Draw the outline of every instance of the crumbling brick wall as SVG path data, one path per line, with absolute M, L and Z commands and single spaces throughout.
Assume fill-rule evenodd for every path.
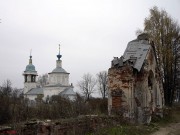
M 84 135 L 86 134 L 95 132 L 100 130 L 100 129 L 109 127 L 113 126 L 122 125 L 120 124 L 127 122 L 121 118 L 123 117 L 111 116 L 85 116 L 81 118 L 74 118 L 61 120 L 48 122 L 34 122 L 30 124 L 25 124 L 25 127 L 24 125 L 18 130 L 18 134 L 25 135 Z
M 120 69 L 116 68 L 113 68 L 109 69 L 109 79 L 108 84 L 110 92 L 109 94 L 110 98 L 108 100 L 109 104 L 109 108 L 108 108 L 110 112 L 119 113 L 119 114 L 124 116 L 128 115 L 128 112 L 132 111 L 133 106 L 134 105 L 128 102 L 133 102 L 132 99 L 133 95 L 132 90 L 134 86 L 133 85 L 134 79 L 133 81 L 132 75 L 133 77 L 133 70 L 130 66 L 126 66 Z
M 108 108 L 109 114 L 120 114 L 131 119 L 140 123 L 149 123 L 151 120 L 151 115 L 157 111 L 155 110 L 161 110 L 163 105 L 163 93 L 162 82 L 158 68 L 156 60 L 155 53 L 152 46 L 146 41 L 137 39 L 136 41 L 130 42 L 126 50 L 128 53 L 125 52 L 124 56 L 120 58 L 115 57 L 112 63 L 112 67 L 108 71 L 108 79 L 109 77 L 108 83 L 109 91 L 108 104 Z M 123 58 L 128 56 L 129 55 L 131 56 L 128 58 Z M 161 114 L 158 111 L 157 114 Z

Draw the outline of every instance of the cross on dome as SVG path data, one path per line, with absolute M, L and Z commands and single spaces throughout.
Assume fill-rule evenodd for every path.
M 31 56 L 32 52 L 32 48 L 30 51 L 30 59 L 32 58 L 32 54 Z
M 30 55 L 29 64 L 32 64 L 32 57 L 31 52 L 32 54 L 32 48 L 30 51 Z
M 59 55 L 58 53 L 57 57 L 59 61 L 62 56 L 61 54 L 60 56 L 60 43 L 59 45 Z

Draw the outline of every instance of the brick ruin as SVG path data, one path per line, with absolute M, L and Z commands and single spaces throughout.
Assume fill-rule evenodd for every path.
M 56 121 L 38 121 L 36 120 L 30 121 L 20 126 L 20 127 L 17 131 L 18 134 L 23 135 L 83 135 L 93 133 L 95 133 L 101 129 L 113 126 L 121 125 L 121 124 L 126 122 L 127 121 L 122 121 L 122 118 L 120 121 L 120 117 L 114 116 L 100 116 L 91 115 L 87 116 L 82 116 L 78 118 L 64 119 Z M 0 134 L 1 132 L 1 127 L 0 129 Z
M 150 123 L 152 114 L 158 115 L 162 117 L 162 108 L 164 104 L 164 98 L 162 82 L 156 58 L 155 50 L 154 46 L 150 44 L 147 34 L 141 34 L 134 40 L 128 43 L 127 47 L 124 53 L 120 58 L 116 57 L 112 60 L 111 68 L 109 68 L 108 73 L 108 85 L 109 89 L 108 106 L 109 115 L 115 114 L 119 114 L 135 122 L 142 123 Z

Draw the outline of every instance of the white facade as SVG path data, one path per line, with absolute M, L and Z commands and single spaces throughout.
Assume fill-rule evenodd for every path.
M 56 62 L 56 68 L 50 73 L 49 74 L 49 85 L 53 85 L 60 84 L 64 86 L 68 86 L 69 84 L 69 73 L 66 72 L 62 67 L 62 62 L 59 58 Z
M 56 73 L 53 73 L 49 74 L 49 84 L 53 85 L 61 83 L 60 84 L 67 86 L 69 85 L 69 74 L 65 74 L 61 73 L 62 74 Z
M 36 86 L 36 82 L 24 82 L 24 89 L 23 93 L 25 94 L 26 93 L 33 88 L 34 88 L 38 87 Z
M 37 97 L 37 95 L 28 95 L 24 97 L 27 98 L 31 101 L 35 101 Z
M 43 88 L 44 92 L 44 99 L 48 97 L 50 97 L 54 95 L 57 95 L 63 91 L 64 91 L 65 88 L 60 86 L 58 87 L 53 87 L 55 86 L 51 87 L 45 87 Z

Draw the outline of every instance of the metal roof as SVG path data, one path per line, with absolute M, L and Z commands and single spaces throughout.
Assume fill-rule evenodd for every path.
M 68 95 L 75 95 L 77 94 L 73 91 L 73 87 L 69 87 L 67 88 L 63 91 L 59 93 L 59 94 L 63 96 Z
M 28 64 L 26 67 L 25 71 L 23 72 L 36 72 L 35 67 L 33 64 Z
M 53 84 L 43 86 L 45 87 L 68 87 L 70 86 L 63 85 L 59 83 L 57 84 Z
M 134 40 L 130 42 L 129 42 L 123 56 L 124 57 L 123 62 L 128 61 L 128 60 L 133 63 L 133 67 L 139 71 L 140 71 L 145 59 L 148 52 L 151 46 L 150 45 L 148 42 L 149 41 L 143 40 Z
M 65 73 L 70 74 L 68 73 L 61 67 L 57 67 L 50 73 Z
M 43 92 L 43 88 L 34 88 L 32 89 L 25 94 L 27 95 L 34 95 L 45 94 Z

